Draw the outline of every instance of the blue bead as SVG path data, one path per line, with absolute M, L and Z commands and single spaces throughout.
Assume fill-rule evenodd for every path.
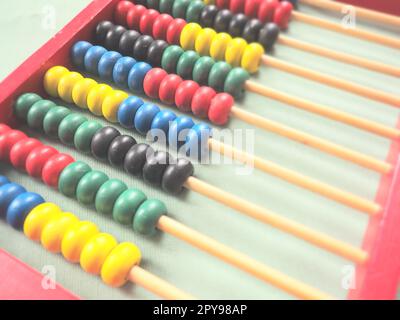
M 116 63 L 122 56 L 120 53 L 113 51 L 109 51 L 104 54 L 101 57 L 98 64 L 98 73 L 101 79 L 112 80 L 113 70 Z
M 98 75 L 98 65 L 101 58 L 107 51 L 106 49 L 100 46 L 92 46 L 87 52 L 84 58 L 84 67 L 86 71 L 96 75 Z
M 177 118 L 176 114 L 169 110 L 163 110 L 157 114 L 154 118 L 151 126 L 151 130 L 162 130 L 164 133 L 164 139 L 163 141 L 167 142 L 168 140 L 168 135 L 170 124 Z M 154 132 L 153 137 L 156 137 L 161 138 L 157 132 Z M 156 141 L 160 141 L 159 139 Z
M 85 56 L 87 52 L 93 45 L 90 43 L 86 41 L 80 41 L 75 43 L 71 50 L 71 58 L 73 65 L 80 69 L 84 69 L 84 62 Z
M 124 127 L 127 128 L 134 128 L 134 121 L 137 110 L 144 104 L 144 101 L 139 98 L 134 96 L 130 96 L 130 97 L 124 100 L 119 107 L 117 115 L 118 122 Z
M 16 229 L 22 229 L 25 219 L 31 210 L 40 204 L 46 201 L 39 195 L 35 193 L 29 192 L 21 194 L 14 199 L 10 204 L 7 210 L 7 217 L 6 215 L 7 223 Z
M 114 67 L 113 72 L 113 81 L 118 85 L 123 87 L 127 87 L 128 85 L 128 76 L 132 68 L 136 63 L 136 60 L 130 57 L 121 57 L 117 62 Z
M 160 108 L 156 105 L 149 103 L 144 103 L 137 111 L 134 120 L 134 125 L 137 131 L 143 135 L 146 135 L 147 133 L 151 128 L 152 122 L 156 115 L 160 112 Z
M 4 216 L 10 203 L 19 195 L 26 192 L 26 189 L 21 186 L 21 185 L 14 183 L 9 183 L 0 187 L 0 216 Z
M 128 76 L 128 86 L 130 90 L 137 92 L 144 92 L 143 85 L 144 79 L 146 75 L 152 68 L 150 65 L 144 62 L 137 62 L 131 69 Z
M 190 117 L 186 116 L 179 116 L 172 122 L 170 128 L 169 127 L 168 141 L 169 145 L 173 148 L 177 149 L 182 145 L 185 143 L 187 134 L 188 134 L 189 130 L 190 129 L 195 125 L 193 121 Z
M 3 176 L 0 176 L 0 187 L 6 184 L 10 183 L 10 182 L 7 177 Z
M 212 130 L 210 126 L 204 123 L 199 123 L 194 125 L 191 129 L 186 137 L 185 146 L 187 156 L 198 159 L 205 159 L 204 157 L 208 155 L 208 140 L 212 135 Z

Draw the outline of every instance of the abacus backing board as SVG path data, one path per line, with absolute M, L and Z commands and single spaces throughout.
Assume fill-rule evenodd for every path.
M 139 186 L 150 196 L 165 201 L 172 217 L 267 264 L 339 298 L 395 298 L 399 276 L 400 234 L 394 231 L 400 223 L 399 194 L 400 174 L 397 163 L 399 144 L 247 92 L 245 99 L 239 105 L 248 110 L 396 164 L 395 173 L 382 179 L 378 174 L 278 136 L 256 129 L 254 150 L 255 154 L 370 199 L 375 199 L 385 206 L 384 218 L 369 219 L 367 215 L 343 206 L 256 170 L 249 176 L 237 175 L 238 165 L 224 165 L 196 166 L 196 175 L 204 180 L 295 220 L 354 245 L 363 246 L 372 254 L 370 264 L 356 269 L 356 290 L 349 290 L 346 286 L 353 267 L 352 263 L 282 232 L 251 219 L 193 192 L 182 193 L 178 199 L 146 185 L 143 181 L 126 176 L 122 171 L 110 167 L 44 136 L 22 128 L 30 134 L 81 160 L 132 186 Z M 16 125 L 11 116 L 12 101 L 21 93 L 31 91 L 44 95 L 41 83 L 44 72 L 50 67 L 58 64 L 70 67 L 68 54 L 72 43 L 78 40 L 91 40 L 94 27 L 102 19 L 112 19 L 113 8 L 117 0 L 76 1 L 66 3 L 47 1 L 1 3 L 1 12 L 8 13 L 0 19 L 3 43 L 2 60 L 17 65 L 22 59 L 21 54 L 39 46 L 49 32 L 43 29 L 43 15 L 54 9 L 57 26 L 62 27 L 62 20 L 73 19 L 66 27 L 27 60 L 0 84 L 0 121 Z M 2 163 L 0 172 L 30 189 L 38 191 L 46 198 L 75 213 L 80 217 L 97 223 L 103 231 L 112 233 L 120 240 L 133 241 L 141 248 L 144 256 L 143 266 L 182 289 L 200 298 L 287 299 L 291 296 L 166 234 L 150 239 L 134 234 L 130 228 L 121 226 L 51 189 Z M 61 256 L 49 253 L 0 220 L 0 246 L 40 271 L 45 265 L 54 265 L 58 283 L 85 299 L 108 298 L 148 299 L 156 297 L 139 287 L 128 285 L 122 289 L 110 289 L 97 278 L 84 273 L 78 266 L 67 263 Z M 255 80 L 265 85 L 393 126 L 399 126 L 399 113 L 397 109 L 333 89 L 274 70 L 263 67 Z M 280 58 L 399 95 L 400 80 L 336 62 L 277 45 L 274 54 Z M 288 33 L 296 38 L 399 66 L 398 51 L 292 21 Z M 338 19 L 325 12 L 301 6 L 300 11 L 333 20 Z M 360 23 L 362 27 L 395 36 L 397 31 Z M 254 129 L 238 120 L 231 119 L 229 128 Z M 2 78 L 11 70 L 4 67 L 0 70 Z M 129 131 L 140 142 L 143 138 Z M 83 10 L 74 18 L 74 13 Z

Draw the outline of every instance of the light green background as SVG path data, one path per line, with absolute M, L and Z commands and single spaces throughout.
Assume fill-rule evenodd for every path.
M 92 159 L 41 135 L 35 135 L 48 142 L 114 177 L 145 190 L 150 197 L 156 197 L 166 202 L 172 217 L 281 271 L 321 289 L 339 298 L 346 297 L 342 282 L 351 263 L 238 213 L 193 192 L 184 193 L 178 198 L 166 194 L 101 163 L 95 163 Z M 134 241 L 143 251 L 143 267 L 200 298 L 284 299 L 292 297 L 166 234 L 150 239 L 134 234 L 131 229 L 119 225 L 109 218 L 96 214 L 94 210 L 80 206 L 75 200 L 66 199 L 56 192 L 8 167 L 2 166 L 0 171 L 31 190 L 38 191 L 48 199 L 75 213 L 80 217 L 95 222 L 105 231 L 124 241 Z M 279 213 L 284 216 L 329 234 L 360 247 L 368 219 L 367 215 L 345 207 L 258 171 L 248 176 L 238 175 L 236 165 L 211 165 L 198 167 L 196 175 L 203 180 Z M 2 41 L 0 76 L 1 80 L 78 13 L 90 1 L 30 0 L 0 1 L 0 37 Z M 256 129 L 255 153 L 262 157 L 372 200 L 377 189 L 379 178 L 378 174 L 275 135 Z M 141 299 L 156 298 L 152 294 L 141 288 L 129 285 L 122 289 L 110 289 L 94 276 L 87 275 L 77 266 L 65 262 L 61 256 L 50 254 L 37 244 L 33 243 L 1 221 L 0 226 L 0 246 L 39 270 L 48 265 L 56 266 L 58 282 L 85 299 L 111 299 L 118 298 Z M 381 159 L 385 159 L 390 141 L 381 138 L 256 95 L 249 92 L 240 106 L 247 110 L 338 143 Z M 321 85 L 275 70 L 262 67 L 256 81 L 282 91 L 393 126 L 399 114 L 397 109 Z M 400 80 L 277 45 L 275 56 L 291 62 L 399 95 Z M 293 37 L 400 67 L 399 51 L 294 22 L 289 33 Z M 243 122 L 232 119 L 228 128 L 254 129 Z M 303 6 L 302 11 L 335 20 L 338 17 L 330 16 Z M 400 33 L 368 25 L 362 26 L 398 37 Z M 55 12 L 55 28 L 50 28 L 52 23 L 48 15 Z M 131 134 L 139 140 L 144 140 L 135 133 Z

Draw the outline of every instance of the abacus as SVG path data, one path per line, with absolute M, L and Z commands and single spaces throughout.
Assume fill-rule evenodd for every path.
M 287 1 L 225 1 L 175 0 L 145 1 L 95 0 L 54 37 L 11 74 L 0 86 L 0 160 L 7 173 L 0 180 L 0 213 L 5 219 L 4 228 L 10 234 L 19 228 L 30 240 L 39 241 L 49 252 L 60 253 L 70 264 L 60 261 L 60 269 L 71 268 L 78 263 L 86 273 L 100 275 L 106 286 L 120 287 L 131 281 L 135 292 L 104 288 L 105 292 L 129 298 L 153 298 L 182 299 L 209 298 L 210 282 L 224 283 L 212 277 L 214 268 L 228 274 L 223 279 L 243 277 L 243 287 L 251 287 L 256 297 L 315 299 L 349 298 L 354 299 L 394 299 L 397 290 L 399 264 L 392 256 L 400 247 L 400 239 L 395 227 L 400 223 L 398 204 L 399 167 L 398 163 L 400 128 L 398 121 L 399 95 L 297 65 L 270 55 L 279 55 L 278 46 L 287 46 L 339 62 L 350 68 L 363 68 L 375 76 L 398 82 L 400 67 L 305 43 L 285 33 L 290 19 L 312 23 L 316 19 L 293 9 L 303 7 Z M 373 115 L 336 106 L 339 101 L 321 103 L 311 95 L 306 99 L 275 88 L 261 76 L 267 71 L 262 63 L 288 74 L 320 82 L 322 91 L 372 104 Z M 340 280 L 333 287 L 289 267 L 299 262 L 313 273 L 315 258 L 328 268 L 318 276 L 335 269 L 337 281 L 349 269 L 354 286 L 344 287 Z M 217 129 L 249 128 L 254 131 L 255 151 L 251 152 L 217 139 Z M 324 130 L 344 130 L 339 139 L 295 124 L 308 118 L 308 124 L 321 122 Z M 61 206 L 45 202 L 44 197 L 15 182 L 28 177 Z M 361 32 L 350 34 L 397 48 L 395 39 Z M 357 150 L 348 140 L 355 137 L 379 147 L 380 153 Z M 162 256 L 168 242 L 170 259 L 149 259 L 146 254 L 156 247 Z M 214 153 L 236 165 L 203 164 Z M 73 270 L 85 283 L 102 283 L 79 270 Z M 290 109 L 267 114 L 271 101 Z M 233 177 L 238 166 L 244 170 L 252 165 L 251 174 Z M 377 186 L 377 190 L 352 184 L 347 175 L 356 181 Z M 193 261 L 192 270 L 184 269 L 187 253 Z M 359 240 L 351 236 L 353 224 L 361 231 Z M 63 212 L 70 204 L 80 217 Z M 335 224 L 348 229 L 343 240 Z M 108 232 L 102 234 L 92 221 L 98 221 Z M 259 108 L 249 108 L 249 99 L 256 99 Z M 172 275 L 164 271 L 177 266 L 180 272 Z M 139 247 L 143 247 L 144 268 L 138 265 L 143 258 Z M 224 213 L 221 217 L 212 213 L 214 208 Z M 245 192 L 254 185 L 253 195 Z M 292 253 L 284 253 L 284 248 L 292 248 Z M 226 183 L 228 175 L 236 182 Z M 297 165 L 289 164 L 292 157 Z

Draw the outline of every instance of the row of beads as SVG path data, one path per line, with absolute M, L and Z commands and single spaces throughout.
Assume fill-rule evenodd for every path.
M 259 44 L 254 42 L 249 44 L 242 38 L 232 38 L 228 33 L 218 33 L 214 30 L 210 28 L 202 28 L 198 23 L 188 23 L 180 30 L 176 31 L 174 38 L 179 37 L 180 46 L 185 50 L 195 50 L 201 55 L 206 56 L 210 56 L 217 60 L 224 60 L 231 65 L 236 67 L 240 66 L 251 73 L 256 72 L 261 64 L 261 59 L 264 53 L 263 47 Z M 157 30 L 160 24 L 158 18 L 161 16 L 159 12 L 153 9 L 145 9 L 140 18 L 138 27 L 136 23 L 129 25 L 127 20 L 125 24 L 146 35 L 151 35 L 156 38 L 164 40 L 167 34 L 163 34 Z M 130 10 L 136 10 L 136 6 L 128 2 L 132 8 L 125 13 L 127 18 Z M 165 24 L 161 27 L 165 28 L 170 22 L 165 20 Z M 117 20 L 124 20 L 120 18 Z
M 228 9 L 234 13 L 244 13 L 247 17 L 252 18 L 258 18 L 262 22 L 273 22 L 277 24 L 282 30 L 287 29 L 289 24 L 293 8 L 293 2 L 296 6 L 297 1 L 292 0 L 290 1 L 266 0 L 212 0 L 213 4 L 217 6 L 222 9 Z M 134 2 L 138 2 L 137 0 Z
M 18 119 L 27 123 L 29 127 L 43 131 L 52 137 L 56 137 L 65 144 L 74 145 L 77 149 L 86 153 L 90 152 L 96 159 L 109 162 L 112 166 L 123 167 L 127 173 L 137 176 L 142 176 L 146 182 L 160 186 L 166 191 L 172 193 L 180 192 L 184 183 L 194 172 L 194 168 L 191 162 L 185 159 L 175 159 L 167 153 L 153 150 L 148 144 L 138 144 L 134 138 L 127 135 L 123 135 L 115 128 L 108 126 L 103 127 L 99 122 L 90 120 L 79 113 L 75 113 L 64 107 L 56 106 L 52 101 L 44 100 L 38 95 L 30 93 L 19 96 L 15 105 L 15 113 Z M 69 191 L 67 196 L 74 196 Z
M 176 18 L 183 18 L 189 23 L 198 23 L 204 27 L 209 28 L 214 28 L 215 31 L 221 33 L 217 36 L 227 41 L 233 37 L 242 37 L 248 42 L 258 42 L 267 50 L 272 49 L 279 35 L 279 28 L 277 24 L 270 22 L 266 24 L 257 18 L 249 18 L 243 13 L 234 14 L 228 9 L 220 9 L 214 5 L 205 5 L 202 0 L 174 0 L 171 12 L 167 12 Z M 127 1 L 121 1 L 117 6 L 115 10 L 115 18 L 117 22 L 126 25 L 126 18 L 129 8 L 133 6 L 131 2 Z M 162 25 L 159 21 L 168 20 L 164 17 L 169 15 L 164 13 L 156 18 L 153 25 L 153 30 L 158 28 Z M 145 6 L 150 7 L 149 5 L 152 1 L 148 0 Z M 211 47 L 212 51 L 216 51 L 215 47 Z M 275 1 L 279 6 L 279 1 Z M 217 42 L 211 44 L 215 46 Z
M 130 270 L 136 265 L 140 265 L 141 253 L 137 246 L 128 242 L 118 244 L 117 240 L 111 235 L 106 233 L 101 233 L 96 225 L 87 221 L 81 221 L 72 213 L 64 212 L 56 205 L 45 201 L 39 194 L 27 191 L 21 185 L 10 182 L 5 176 L 0 176 L 0 216 L 6 215 L 9 224 L 18 229 L 23 229 L 25 235 L 31 240 L 41 242 L 44 248 L 53 253 L 61 253 L 68 262 L 80 264 L 85 271 L 92 274 L 101 275 L 102 280 L 110 286 L 117 287 L 124 285 Z
M 213 124 L 222 125 L 228 121 L 230 112 L 234 102 L 232 96 L 226 93 L 217 93 L 213 88 L 206 86 L 201 86 L 193 80 L 184 80 L 179 75 L 173 74 L 169 74 L 161 68 L 140 67 L 142 71 L 144 68 L 145 76 L 136 77 L 137 73 L 138 64 L 132 57 L 123 57 L 115 51 L 108 51 L 103 48 L 97 46 L 93 46 L 87 42 L 80 41 L 75 44 L 71 51 L 71 57 L 73 64 L 79 68 L 94 74 L 105 80 L 110 80 L 120 86 L 127 88 L 134 89 L 138 87 L 138 78 L 143 81 L 140 87 L 148 97 L 161 100 L 163 102 L 170 105 L 176 105 L 180 111 L 186 112 L 191 111 L 197 116 L 204 118 L 208 118 Z M 215 64 L 210 73 L 210 82 L 216 87 L 220 88 L 223 83 L 225 73 L 220 71 L 225 69 L 220 67 L 219 64 L 227 65 L 223 61 Z M 99 59 L 97 53 L 104 52 Z
M 100 171 L 92 170 L 88 164 L 80 161 L 71 161 L 57 166 L 58 170 L 52 170 L 53 186 L 66 196 L 76 198 L 80 203 L 90 206 L 94 206 L 97 212 L 113 216 L 116 221 L 123 224 L 132 225 L 134 231 L 147 235 L 155 233 L 158 220 L 161 216 L 166 214 L 167 210 L 163 202 L 155 199 L 148 199 L 140 190 L 133 188 L 128 189 L 125 183 L 117 179 L 111 179 L 104 173 Z M 40 153 L 41 150 L 56 149 L 46 146 L 34 147 L 38 140 L 26 137 L 21 131 L 11 129 L 4 125 L 0 125 L 0 130 L 4 131 L 0 135 L 0 148 L 3 152 L 8 150 L 8 156 L 12 165 L 17 168 L 24 169 L 28 172 L 30 159 L 37 158 L 45 158 L 44 152 Z M 47 161 L 47 163 L 54 162 L 54 156 Z M 20 138 L 16 140 L 15 135 L 20 133 Z M 38 166 L 44 161 L 36 160 Z M 14 142 L 11 148 L 4 147 Z M 18 220 L 16 225 L 21 225 L 22 221 Z M 24 161 L 27 163 L 23 166 Z
M 80 74 L 76 72 L 71 72 L 64 67 L 56 66 L 47 71 L 44 78 L 44 87 L 47 93 L 53 97 L 60 98 L 67 102 L 73 102 L 82 109 L 89 109 L 94 115 L 101 115 L 109 121 L 114 123 L 119 122 L 124 128 L 133 129 L 143 135 L 149 134 L 154 137 L 162 139 L 162 142 L 168 142 L 173 149 L 178 149 L 185 152 L 188 156 L 197 157 L 206 156 L 208 151 L 207 146 L 207 142 L 211 134 L 211 129 L 207 124 L 201 123 L 195 124 L 191 118 L 186 116 L 179 116 L 168 110 L 161 110 L 157 105 L 150 103 L 145 103 L 140 99 L 133 96 L 129 97 L 125 92 L 119 90 L 115 90 L 108 86 L 103 84 L 99 84 L 92 79 L 85 78 Z
M 107 49 L 119 51 L 127 55 L 132 56 L 138 61 L 146 61 L 156 67 L 160 65 L 163 69 L 169 73 L 174 73 L 186 80 L 192 79 L 200 85 L 206 85 L 212 87 L 214 90 L 227 92 L 237 98 L 240 98 L 244 92 L 244 88 L 245 82 L 250 78 L 248 72 L 239 67 L 232 68 L 228 63 L 221 61 L 217 62 L 212 58 L 208 56 L 201 57 L 196 51 L 189 50 L 187 51 L 176 45 L 168 46 L 164 40 L 154 40 L 150 35 L 141 35 L 137 32 L 132 30 L 127 30 L 121 26 L 116 26 L 107 20 L 99 23 L 96 29 L 96 36 L 97 42 L 105 46 Z M 85 48 L 83 47 L 72 55 L 77 57 L 74 63 L 79 66 L 83 66 L 93 72 L 95 68 L 90 66 L 89 61 L 85 64 L 84 58 Z M 93 64 L 98 64 L 103 53 L 100 49 L 92 49 Z M 130 89 L 137 90 L 136 83 L 132 83 L 137 77 L 129 79 L 128 74 L 128 85 Z M 159 51 L 157 55 L 162 60 L 154 62 L 155 51 Z M 149 66 L 139 74 L 143 75 L 140 79 L 144 79 L 144 75 L 150 68 Z

